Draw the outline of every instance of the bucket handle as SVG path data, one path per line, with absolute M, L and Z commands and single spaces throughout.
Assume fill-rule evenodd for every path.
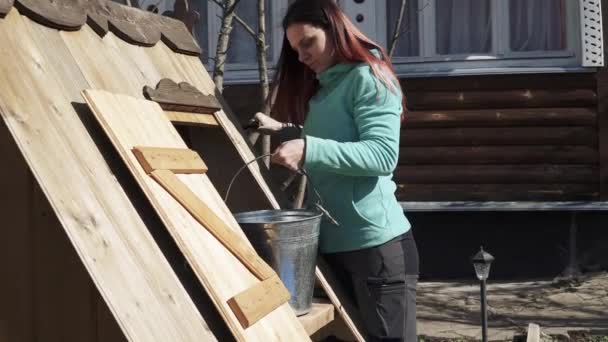
M 304 169 L 300 168 L 296 172 L 301 175 L 306 177 L 309 181 L 309 183 L 315 194 L 317 198 L 317 200 L 314 204 L 317 209 L 334 225 L 339 227 L 339 224 L 332 216 L 322 205 L 322 199 L 320 195 L 311 180 L 309 175 Z M 228 199 L 232 186 L 238 175 L 250 164 L 262 158 L 272 156 L 272 153 L 268 153 L 257 157 L 247 162 L 239 168 L 232 178 L 229 184 L 228 188 L 224 197 L 224 202 L 226 203 Z

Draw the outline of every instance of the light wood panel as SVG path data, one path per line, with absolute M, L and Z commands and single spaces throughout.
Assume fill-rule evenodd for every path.
M 109 33 L 104 40 L 104 43 L 111 43 L 118 47 L 123 56 L 129 56 L 132 61 L 137 61 L 137 68 L 142 71 L 139 74 L 146 78 L 146 85 L 154 86 L 161 78 L 169 78 L 176 82 L 186 81 L 193 85 L 204 94 L 215 94 L 215 87 L 199 58 L 174 54 L 166 45 L 161 42 L 152 47 L 146 48 L 132 46 L 118 39 L 112 38 Z M 253 159 L 254 155 L 242 134 L 234 125 L 225 112 L 219 111 L 215 113 L 216 120 L 225 131 L 229 140 L 234 146 L 240 155 L 236 169 L 244 162 Z M 364 341 L 363 337 L 357 330 L 356 326 L 340 301 L 348 301 L 341 290 L 335 293 L 333 287 L 339 285 L 334 281 L 328 282 L 321 271 L 317 267 L 316 275 L 324 289 L 328 293 L 339 314 L 351 331 L 355 340 Z M 267 200 L 272 208 L 280 208 L 279 203 L 264 179 L 257 164 L 253 163 L 248 166 L 252 176 L 257 184 L 256 191 L 248 195 L 248 201 L 256 201 L 256 197 L 262 197 Z M 193 141 L 193 147 L 201 148 L 207 141 L 196 128 L 192 128 L 189 135 Z M 222 165 L 226 164 L 230 156 L 226 154 L 222 156 Z M 245 175 L 241 175 L 240 180 L 246 180 Z M 325 273 L 330 272 L 329 268 L 325 268 Z M 217 99 L 222 101 L 221 95 Z M 352 308 L 351 304 L 345 305 Z M 139 97 L 139 93 L 133 95 Z M 202 157 L 206 158 L 203 153 Z
M 154 341 L 214 339 L 194 305 L 161 252 L 107 163 L 91 132 L 95 131 L 87 111 L 81 111 L 72 103 L 81 102 L 79 91 L 89 85 L 77 68 L 77 64 L 56 31 L 33 23 L 13 9 L 0 23 L 0 34 L 3 38 L 0 51 L 0 73 L 5 78 L 0 85 L 0 112 L 10 131 L 79 256 L 128 339 Z M 109 80 L 116 70 L 103 68 L 103 64 L 94 66 Z M 68 40 L 81 32 L 65 32 Z M 95 49 L 94 54 L 101 54 L 100 49 Z
M 207 167 L 204 162 L 196 152 L 189 149 L 177 149 L 154 147 L 143 147 L 135 147 L 132 151 L 144 169 L 148 174 L 156 170 L 169 170 L 176 174 L 183 173 L 198 173 L 203 174 L 207 171 Z
M 334 320 L 334 315 L 335 309 L 331 301 L 324 299 L 320 299 L 314 298 L 313 301 L 310 312 L 304 315 L 299 316 L 299 320 L 305 328 L 309 335 L 312 335 L 319 330 Z
M 167 116 L 174 124 L 178 124 L 190 126 L 210 126 L 214 127 L 219 126 L 218 122 L 212 114 L 189 113 L 185 112 L 171 111 L 165 111 Z
M 357 327 L 362 327 L 361 320 L 351 316 L 356 316 L 353 305 L 349 300 L 344 291 L 341 291 L 338 283 L 331 274 L 329 267 L 317 267 L 315 273 L 324 290 L 329 296 L 340 316 L 348 327 L 353 339 L 361 342 L 365 340 Z M 178 70 L 185 70 L 184 78 L 204 93 L 212 94 L 215 90 L 214 85 L 208 73 L 197 73 L 196 70 L 200 70 L 204 68 L 200 59 L 189 56 L 181 55 L 176 55 L 177 63 Z M 253 159 L 254 155 L 251 149 L 247 143 L 243 134 L 234 124 L 227 114 L 222 111 L 215 113 L 218 121 L 224 128 L 245 162 Z M 271 203 L 272 207 L 276 209 L 281 208 L 278 201 L 261 174 L 260 167 L 255 163 L 250 163 L 249 168 L 263 193 Z M 221 96 L 218 96 L 218 100 L 222 101 Z M 327 278 L 333 278 L 329 281 Z M 325 273 L 328 277 L 324 276 Z
M 186 148 L 185 144 L 158 104 L 153 102 L 101 91 L 85 91 L 84 96 L 97 118 L 160 216 L 212 299 L 238 341 L 282 341 L 309 340 L 308 336 L 288 304 L 284 304 L 247 329 L 243 329 L 238 320 L 225 301 L 258 283 L 257 278 L 211 234 L 199 224 L 191 214 L 153 179 L 147 175 L 131 152 L 133 146 L 163 146 L 173 148 Z M 228 209 L 206 175 L 184 175 L 176 175 L 199 198 L 205 201 L 206 205 L 232 229 L 248 242 Z

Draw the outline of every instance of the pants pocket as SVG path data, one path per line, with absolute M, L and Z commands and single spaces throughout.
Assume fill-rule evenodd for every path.
M 365 288 L 358 291 L 357 295 L 362 317 L 365 317 L 366 331 L 367 329 L 371 341 L 403 341 L 405 325 L 404 325 L 406 314 L 406 285 L 404 279 L 369 278 L 362 284 Z

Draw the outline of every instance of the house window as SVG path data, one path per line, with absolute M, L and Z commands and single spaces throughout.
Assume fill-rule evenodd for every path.
M 402 75 L 457 74 L 473 74 L 503 72 L 534 72 L 581 69 L 580 24 L 579 1 L 564 0 L 408 0 L 393 59 L 397 72 Z M 377 1 L 374 9 L 377 17 L 386 17 L 387 21 L 381 21 L 365 32 L 385 46 L 389 45 L 394 32 L 402 1 L 384 0 Z M 345 8 L 356 6 L 354 1 L 342 1 Z

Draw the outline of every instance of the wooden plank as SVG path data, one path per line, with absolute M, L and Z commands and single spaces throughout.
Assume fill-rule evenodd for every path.
M 528 89 L 593 89 L 595 85 L 594 73 L 584 72 L 583 73 L 531 74 L 510 74 L 476 75 L 464 76 L 424 77 L 406 78 L 402 79 L 402 86 L 406 94 L 410 91 L 457 90 L 457 91 L 472 90 L 482 90 L 519 89 L 523 88 Z
M 334 313 L 335 309 L 333 304 L 329 300 L 314 298 L 311 307 L 311 311 L 304 315 L 298 317 L 300 321 L 310 336 L 314 333 L 334 320 Z
M 0 85 L 0 113 L 80 258 L 118 321 L 128 339 L 157 341 L 214 339 L 197 309 L 170 266 L 116 177 L 118 171 L 109 165 L 113 157 L 103 154 L 103 140 L 96 140 L 96 128 L 91 126 L 90 113 L 73 104 L 81 102 L 79 90 L 89 86 L 60 36 L 78 34 L 84 31 L 62 32 L 33 23 L 13 9 L 0 23 L 0 34 L 3 38 L 0 51 L 0 73 L 6 78 Z M 107 69 L 105 75 L 116 74 L 116 70 Z
M 413 165 L 422 164 L 597 164 L 598 157 L 596 149 L 584 146 L 477 146 L 471 147 L 452 146 L 448 147 L 404 147 L 400 148 L 399 164 Z
M 305 340 L 309 339 L 305 331 L 298 321 L 287 302 L 247 329 L 243 329 L 237 318 L 226 302 L 231 298 L 258 283 L 258 279 L 206 229 L 202 229 L 201 225 L 189 212 L 152 178 L 145 173 L 130 150 L 135 146 L 163 146 L 175 148 L 187 148 L 178 133 L 155 102 L 137 99 L 129 96 L 113 94 L 103 91 L 86 90 L 84 95 L 99 122 L 165 224 L 167 228 L 220 313 L 237 340 L 242 341 L 290 341 L 300 339 Z M 176 177 L 182 182 L 236 233 L 245 239 L 244 235 L 234 218 L 205 174 L 183 174 Z
M 142 166 L 145 172 L 149 174 L 156 170 L 168 170 L 177 174 L 191 174 L 196 173 L 203 174 L 207 172 L 207 167 L 204 162 L 194 150 L 187 149 L 152 147 L 140 147 L 134 147 L 132 151 Z
M 216 98 L 222 104 L 223 110 L 215 113 L 216 118 L 239 153 L 244 161 L 249 161 L 255 158 L 252 148 L 244 137 L 244 132 L 236 116 L 230 112 L 229 106 L 225 103 L 219 92 L 216 93 L 215 87 L 208 73 L 199 71 L 204 69 L 200 59 L 189 56 L 181 55 L 175 55 L 173 61 L 179 68 L 183 78 L 198 89 L 205 94 L 215 94 Z M 265 178 L 269 179 L 269 175 L 267 170 L 262 171 L 262 169 L 258 163 L 252 163 L 247 166 L 251 175 L 266 196 L 266 199 L 272 207 L 279 207 L 279 203 Z M 204 139 L 193 137 L 193 147 L 204 143 Z M 275 187 L 276 194 L 280 193 L 279 188 Z
M 229 299 L 227 303 L 236 315 L 244 329 L 247 328 L 261 319 L 281 305 L 290 299 L 290 295 L 288 291 L 277 275 L 275 275 L 263 281 Z
M 178 110 L 184 112 L 192 112 L 206 114 L 212 114 L 222 109 L 221 105 L 217 100 L 214 95 L 206 95 L 202 93 L 195 87 L 186 82 L 180 82 L 179 84 L 168 78 L 164 78 L 153 88 L 147 85 L 143 91 L 146 98 L 159 103 L 164 110 Z
M 453 110 L 444 110 L 410 111 L 406 114 L 405 128 L 419 128 L 470 127 L 520 126 L 595 126 L 597 113 L 596 108 L 582 108 L 574 107 L 572 108 L 523 108 L 511 109 L 507 108 L 501 109 Z
M 462 91 L 410 91 L 407 98 L 408 102 L 408 107 L 412 110 L 445 109 L 467 109 L 476 108 L 480 109 L 491 108 L 547 107 L 588 107 L 595 106 L 597 102 L 597 96 L 594 89 L 554 89 L 550 90 L 540 89 L 517 89 L 515 90 Z
M 212 114 L 205 114 L 193 113 L 174 111 L 165 111 L 165 113 L 171 122 L 177 125 L 196 126 L 211 127 L 215 127 L 220 126 L 218 122 Z
M 528 328 L 526 342 L 541 342 L 540 333 L 540 328 L 539 324 L 529 323 Z
M 232 253 L 260 280 L 266 280 L 276 275 L 273 269 L 260 258 L 252 247 L 248 244 L 246 239 L 239 235 L 226 224 L 214 211 L 171 172 L 166 170 L 156 170 L 149 175 L 155 180 L 168 192 L 202 225 L 214 236 Z
M 197 72 L 204 68 L 200 59 L 187 56 L 175 55 L 170 57 L 177 70 L 183 78 L 199 89 L 204 93 L 215 93 L 225 110 L 216 113 L 216 117 L 235 146 L 243 161 L 250 161 L 254 156 L 252 148 L 248 143 L 238 121 L 223 102 L 221 95 L 216 90 L 208 74 Z M 358 327 L 363 327 L 361 320 L 350 316 L 357 314 L 350 299 L 346 296 L 344 291 L 339 291 L 334 292 L 333 288 L 339 288 L 339 283 L 332 275 L 330 269 L 317 267 L 316 272 L 317 278 L 327 294 L 331 293 L 330 299 L 338 311 L 340 319 L 344 321 L 349 329 L 350 338 L 360 342 L 365 341 Z M 269 185 L 266 180 L 259 165 L 252 162 L 248 167 L 258 187 L 254 193 L 264 195 L 272 208 L 280 208 L 279 202 L 284 203 L 280 197 L 282 193 L 278 187 Z M 204 138 L 193 142 L 196 144 L 204 144 Z M 326 279 L 324 275 L 328 276 L 331 280 Z
M 394 173 L 394 182 L 405 184 L 439 184 L 443 183 L 464 184 L 510 184 L 525 183 L 548 184 L 554 183 L 597 184 L 599 179 L 598 168 L 592 165 L 508 165 L 504 164 L 498 165 L 439 165 L 399 165 Z
M 597 189 L 593 184 L 399 184 L 396 194 L 399 201 L 586 201 L 597 200 L 599 196 Z
M 596 129 L 589 127 L 540 127 L 494 127 L 472 128 L 408 129 L 402 130 L 400 142 L 401 146 L 464 146 L 487 145 L 576 145 L 597 146 L 598 137 Z

